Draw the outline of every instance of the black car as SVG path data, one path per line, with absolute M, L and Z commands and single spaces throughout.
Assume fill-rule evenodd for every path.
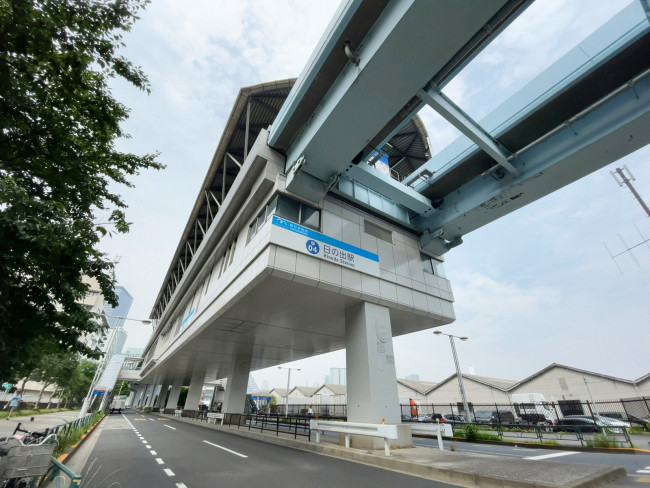
M 566 416 L 558 420 L 556 424 L 553 428 L 553 432 L 578 432 L 587 433 L 600 432 L 600 428 L 593 419 L 585 416 L 579 416 Z
M 514 424 L 516 421 L 514 414 L 509 410 L 493 410 L 491 416 L 491 424 Z

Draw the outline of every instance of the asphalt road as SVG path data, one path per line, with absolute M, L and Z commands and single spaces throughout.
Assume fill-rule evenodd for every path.
M 450 449 L 452 443 L 455 450 L 483 454 L 516 458 L 548 461 L 561 463 L 584 464 L 610 466 L 620 466 L 627 470 L 628 476 L 643 478 L 650 477 L 650 455 L 614 454 L 591 453 L 575 451 L 540 449 L 497 445 L 477 444 L 462 442 L 455 442 L 443 441 L 444 449 Z M 418 446 L 437 448 L 437 440 L 425 438 L 414 438 L 414 444 Z
M 150 414 L 144 415 L 134 412 L 123 415 L 112 415 L 105 419 L 82 473 L 85 486 L 155 487 L 198 488 L 206 487 L 233 488 L 247 488 L 257 486 L 268 488 L 315 488 L 335 485 L 339 488 L 370 486 L 378 488 L 401 486 L 412 488 L 452 487 L 449 485 L 298 450 L 282 447 L 189 424 L 170 421 Z

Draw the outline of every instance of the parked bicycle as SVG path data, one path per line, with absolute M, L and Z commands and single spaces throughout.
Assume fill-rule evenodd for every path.
M 57 434 L 48 434 L 48 430 L 41 432 L 30 431 L 21 428 L 19 423 L 12 436 L 0 440 L 0 488 L 30 488 L 35 486 L 39 478 L 46 474 L 50 465 L 52 455 L 57 443 Z M 25 433 L 24 437 L 18 433 Z

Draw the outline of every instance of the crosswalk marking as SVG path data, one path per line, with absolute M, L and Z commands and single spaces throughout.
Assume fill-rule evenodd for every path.
M 558 457 L 566 456 L 575 454 L 579 454 L 579 452 L 569 451 L 564 451 L 566 452 L 561 452 L 543 455 L 528 457 L 523 458 L 523 459 L 534 460 L 540 460 Z

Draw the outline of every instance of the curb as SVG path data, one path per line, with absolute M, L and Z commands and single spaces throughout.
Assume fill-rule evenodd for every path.
M 69 451 L 61 455 L 56 459 L 63 464 L 76 453 L 76 452 L 83 444 L 88 437 L 93 433 L 95 429 L 106 417 L 106 414 L 102 418 L 88 429 L 87 429 L 86 433 L 82 435 L 79 441 L 71 446 Z
M 316 444 L 294 439 L 289 439 L 246 430 L 235 429 L 218 425 L 207 424 L 203 425 L 192 419 L 179 418 L 162 414 L 160 416 L 177 421 L 209 428 L 222 432 L 263 441 L 268 443 L 315 453 L 349 461 L 398 472 L 431 480 L 471 488 L 534 488 L 560 486 L 571 488 L 593 488 L 611 483 L 622 477 L 626 477 L 626 470 L 620 467 L 605 467 L 593 473 L 571 483 L 560 485 L 543 484 L 535 481 L 509 479 L 504 477 L 485 475 L 429 465 L 416 463 L 394 458 L 381 456 L 356 449 L 347 449 L 334 445 Z
M 555 450 L 578 451 L 588 453 L 621 454 L 644 455 L 650 454 L 650 450 L 638 448 L 626 448 L 614 447 L 610 448 L 602 447 L 575 446 L 529 443 L 525 442 L 497 441 L 482 440 L 468 441 L 464 438 L 460 438 L 452 437 L 450 441 L 462 443 L 483 444 L 487 445 L 508 446 L 523 448 L 529 448 Z M 435 439 L 435 437 L 418 434 L 414 434 L 415 437 Z

